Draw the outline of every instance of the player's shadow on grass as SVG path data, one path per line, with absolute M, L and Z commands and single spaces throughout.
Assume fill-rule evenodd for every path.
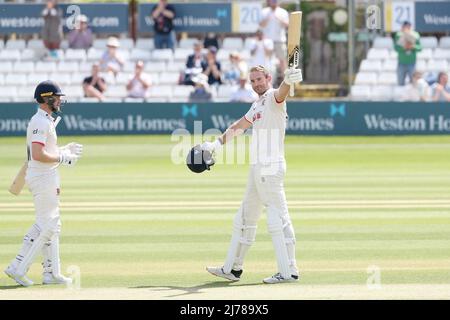
M 204 289 L 224 287 L 228 287 L 233 286 L 231 287 L 251 286 L 262 285 L 262 283 L 236 284 L 235 282 L 225 281 L 216 281 L 214 282 L 209 282 L 201 285 L 189 287 L 173 286 L 163 286 L 165 285 L 157 286 L 144 286 L 130 287 L 133 289 L 155 289 L 155 291 L 169 291 L 173 290 L 184 291 L 183 293 L 175 294 L 166 297 L 176 297 L 181 296 L 201 293 L 201 290 Z
M 0 290 L 8 290 L 22 288 L 22 286 L 20 285 L 0 285 Z

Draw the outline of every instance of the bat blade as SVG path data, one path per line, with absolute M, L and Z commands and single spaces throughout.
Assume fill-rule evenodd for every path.
M 287 49 L 288 53 L 288 67 L 293 69 L 298 67 L 300 63 L 300 46 L 301 32 L 302 12 L 300 11 L 290 12 L 289 18 L 288 37 L 288 45 Z M 291 85 L 290 90 L 290 96 L 294 96 L 294 85 Z
M 16 196 L 20 194 L 25 184 L 25 179 L 26 171 L 28 167 L 28 161 L 26 161 L 21 168 L 17 174 L 11 185 L 8 190 L 9 190 L 9 192 Z

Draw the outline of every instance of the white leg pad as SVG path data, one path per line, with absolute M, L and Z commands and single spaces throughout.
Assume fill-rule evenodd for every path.
M 292 274 L 290 266 L 290 261 L 288 251 L 286 244 L 286 240 L 283 228 L 282 220 L 278 212 L 269 206 L 267 209 L 268 216 L 267 220 L 268 230 L 271 235 L 274 248 L 276 256 L 278 266 L 278 270 L 281 274 L 286 279 L 290 278 Z
M 33 262 L 37 255 L 42 249 L 46 242 L 50 240 L 54 233 L 57 233 L 60 227 L 60 221 L 59 217 L 52 218 L 43 228 L 41 232 L 38 237 L 34 240 L 32 245 L 29 249 L 27 253 L 19 264 L 17 268 L 16 273 L 20 276 L 24 276 Z
M 28 253 L 32 246 L 34 242 L 38 237 L 41 231 L 41 230 L 37 224 L 34 224 L 29 230 L 25 236 L 24 236 L 22 248 L 21 249 L 13 261 L 12 260 L 11 267 L 14 269 L 18 268 L 17 267 Z
M 257 227 L 256 222 L 249 225 L 244 225 L 243 218 L 243 210 L 241 206 L 234 219 L 232 237 L 230 245 L 223 269 L 224 273 L 230 273 L 232 269 L 238 270 L 242 269 L 243 262 L 246 255 L 250 246 L 254 243 L 256 232 Z

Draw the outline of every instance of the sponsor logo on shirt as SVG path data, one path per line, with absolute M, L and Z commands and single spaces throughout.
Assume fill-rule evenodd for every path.
M 254 114 L 252 120 L 252 122 L 254 122 L 261 119 L 262 115 L 262 112 L 258 112 Z
M 33 133 L 34 135 L 37 134 L 44 134 L 44 131 L 42 130 L 36 129 L 32 131 L 32 135 Z

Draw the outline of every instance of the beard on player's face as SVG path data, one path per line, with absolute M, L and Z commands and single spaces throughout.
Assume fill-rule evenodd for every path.
M 250 75 L 250 79 L 252 86 L 253 90 L 259 95 L 261 95 L 265 93 L 269 88 L 269 83 L 271 79 L 270 76 L 265 75 L 262 73 L 258 72 Z

